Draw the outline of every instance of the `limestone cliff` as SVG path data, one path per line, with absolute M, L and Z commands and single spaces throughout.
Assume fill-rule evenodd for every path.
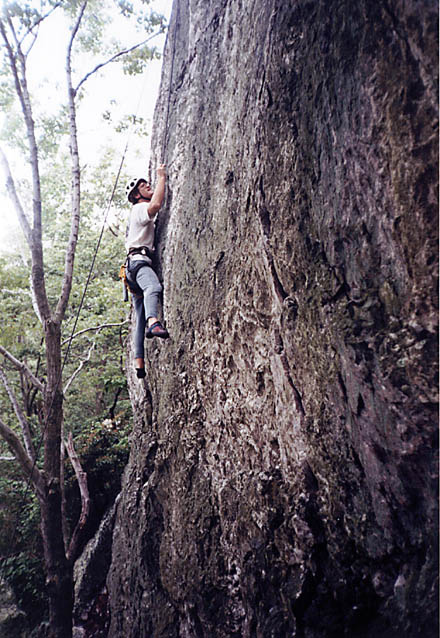
M 164 289 L 164 313 L 171 340 L 147 342 L 147 382 L 138 381 L 129 370 L 135 418 L 130 459 L 117 512 L 108 580 L 111 638 L 237 637 L 378 638 L 436 636 L 437 506 L 436 490 L 437 236 L 436 148 L 437 136 L 437 9 L 432 0 L 178 0 L 174 5 L 152 146 L 158 162 L 165 142 L 169 173 L 167 199 L 158 224 L 158 245 Z

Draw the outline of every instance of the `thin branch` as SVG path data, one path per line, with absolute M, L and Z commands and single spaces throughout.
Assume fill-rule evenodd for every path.
M 13 390 L 10 385 L 4 370 L 0 365 L 0 378 L 6 390 L 20 425 L 26 450 L 29 457 L 34 461 L 35 459 L 35 453 L 28 421 L 19 404 Z
M 8 351 L 4 347 L 0 345 L 0 353 L 12 363 L 16 369 L 25 374 L 33 384 L 36 388 L 42 392 L 44 391 L 44 387 L 40 380 L 33 374 L 26 364 L 22 363 L 17 359 Z
M 9 60 L 9 64 L 14 78 L 15 88 L 21 104 L 23 112 L 25 111 L 25 105 L 21 82 L 19 77 L 18 72 L 15 55 L 8 37 L 5 27 L 4 22 L 0 19 L 0 32 L 3 38 L 7 51 Z M 8 21 L 15 39 L 16 40 L 15 33 L 9 17 Z
M 71 170 L 72 185 L 71 190 L 71 222 L 70 233 L 65 255 L 65 264 L 61 291 L 55 313 L 55 320 L 60 323 L 64 317 L 68 302 L 72 285 L 74 261 L 79 229 L 80 217 L 80 171 L 75 101 L 75 93 L 72 84 L 72 74 L 71 59 L 74 40 L 78 32 L 88 1 L 85 0 L 82 5 L 77 19 L 72 31 L 67 50 L 66 63 L 66 74 L 68 95 L 70 144 Z
M 91 345 L 87 355 L 86 359 L 82 360 L 79 365 L 66 384 L 63 390 L 63 394 L 67 394 L 67 392 L 70 386 L 81 371 L 85 364 L 89 361 L 90 361 L 91 356 L 96 344 L 94 341 Z
M 39 496 L 42 498 L 46 498 L 46 485 L 43 476 L 33 461 L 28 455 L 20 440 L 16 434 L 0 419 L 0 435 L 4 438 L 17 461 L 20 465 L 26 478 L 31 480 Z
M 120 327 L 129 323 L 129 320 L 126 320 L 120 323 L 110 323 L 102 324 L 98 326 L 91 327 L 83 329 L 74 334 L 73 336 L 66 339 L 61 343 L 62 346 L 80 335 L 90 331 L 98 331 L 103 328 L 112 327 Z
M 8 13 L 7 20 L 10 31 L 13 36 L 16 48 L 15 54 L 4 32 L 3 35 L 8 52 L 10 62 L 10 66 L 15 78 L 17 91 L 19 97 L 26 126 L 30 155 L 30 161 L 32 169 L 33 182 L 34 226 L 34 233 L 41 237 L 41 201 L 40 182 L 38 160 L 38 151 L 35 137 L 34 122 L 32 112 L 31 101 L 27 83 L 26 70 L 26 57 L 16 34 L 12 20 Z M 21 79 L 19 76 L 17 65 L 17 60 L 21 73 Z
M 29 149 L 33 188 L 33 220 L 32 237 L 30 245 L 32 252 L 32 284 L 38 304 L 40 315 L 45 319 L 49 319 L 51 314 L 45 288 L 45 282 L 43 264 L 41 207 L 41 188 L 39 171 L 38 154 L 31 103 L 26 77 L 26 59 L 20 47 L 10 16 L 8 14 L 7 21 L 16 45 L 16 52 L 13 51 L 12 45 L 9 41 L 4 22 L 0 19 L 0 32 L 3 38 L 9 59 L 9 64 L 14 80 L 16 92 L 20 103 L 25 123 Z M 18 66 L 22 70 L 20 78 Z
M 23 44 L 26 38 L 30 33 L 34 39 L 27 52 L 26 56 L 28 55 L 35 41 L 37 36 L 33 34 L 33 30 L 36 28 L 47 18 L 60 6 L 62 5 L 62 1 L 55 3 L 51 9 L 45 14 L 41 16 L 35 22 L 25 33 L 21 39 L 19 44 Z
M 99 64 L 92 70 L 84 76 L 78 84 L 75 89 L 75 95 L 82 85 L 94 74 L 100 69 L 109 64 L 115 61 L 120 57 L 129 53 L 146 44 L 153 39 L 162 33 L 163 33 L 164 29 L 162 27 L 160 30 L 145 40 L 123 51 L 119 52 L 106 61 Z
M 20 47 L 20 43 L 17 36 L 12 20 L 12 19 L 9 13 L 7 13 L 6 17 L 8 25 L 13 36 L 15 44 L 18 50 Z
M 17 192 L 10 168 L 10 166 L 6 156 L 2 148 L 0 146 L 0 162 L 2 166 L 6 181 L 6 188 L 9 196 L 13 204 L 21 227 L 24 235 L 29 246 L 32 250 L 32 233 L 30 225 L 20 201 Z
M 109 410 L 109 415 L 112 421 L 113 422 L 114 422 L 115 416 L 115 411 L 119 396 L 122 393 L 123 389 L 122 387 L 119 387 L 116 391 L 114 398 L 113 403 L 110 409 Z
M 68 49 L 68 58 L 70 61 L 73 44 L 80 26 L 84 13 L 88 3 L 88 0 L 84 0 L 82 5 L 76 22 L 72 30 L 72 34 L 69 42 Z
M 30 32 L 29 31 L 27 35 L 31 34 L 30 35 L 32 39 L 30 44 L 28 47 L 27 51 L 23 53 L 23 54 L 26 60 L 27 59 L 29 54 L 31 51 L 36 41 L 38 34 L 38 29 L 36 34 Z M 24 44 L 24 38 L 22 38 L 19 45 Z
M 29 287 L 32 307 L 36 316 L 41 324 L 45 323 L 44 322 L 41 314 L 39 305 L 35 290 L 33 279 L 33 274 L 31 270 L 29 277 Z
M 83 470 L 78 456 L 74 448 L 72 433 L 70 433 L 65 444 L 70 460 L 75 472 L 81 495 L 81 514 L 72 536 L 66 556 L 69 561 L 73 562 L 77 556 L 80 548 L 81 537 L 85 526 L 87 522 L 90 510 L 90 499 L 87 481 L 87 475 Z
M 61 425 L 61 434 L 60 457 L 60 476 L 61 498 L 61 508 L 62 530 L 64 549 L 65 554 L 67 554 L 70 536 L 70 528 L 67 513 L 66 500 L 65 462 L 67 448 L 64 439 L 64 421 Z

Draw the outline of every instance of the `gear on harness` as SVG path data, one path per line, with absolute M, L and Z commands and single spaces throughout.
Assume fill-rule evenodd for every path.
M 134 248 L 130 249 L 125 262 L 120 268 L 119 275 L 123 285 L 123 297 L 124 301 L 128 301 L 128 292 L 130 292 L 136 296 L 143 296 L 143 292 L 136 282 L 136 275 L 141 268 L 147 266 L 152 267 L 153 261 L 155 256 L 155 252 L 146 246 Z M 133 264 L 129 257 L 136 254 L 140 254 L 149 258 L 149 262 L 142 260 L 138 260 Z
M 119 279 L 121 280 L 123 289 L 123 302 L 127 302 L 129 298 L 128 296 L 129 286 L 126 274 L 126 263 L 125 263 L 121 265 L 119 272 Z

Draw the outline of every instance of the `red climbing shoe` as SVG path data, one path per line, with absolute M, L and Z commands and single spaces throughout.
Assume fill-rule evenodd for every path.
M 169 338 L 169 334 L 168 332 L 162 325 L 158 320 L 157 322 L 153 323 L 148 329 L 146 333 L 146 338 L 150 339 L 154 337 L 159 337 L 164 339 Z

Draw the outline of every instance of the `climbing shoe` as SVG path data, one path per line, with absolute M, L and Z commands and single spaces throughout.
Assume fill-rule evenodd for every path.
M 146 374 L 145 368 L 136 368 L 136 374 L 138 378 L 145 378 Z
M 146 338 L 150 339 L 154 337 L 159 337 L 164 339 L 169 338 L 169 334 L 168 332 L 162 325 L 158 320 L 157 322 L 153 323 L 148 329 L 146 333 Z

